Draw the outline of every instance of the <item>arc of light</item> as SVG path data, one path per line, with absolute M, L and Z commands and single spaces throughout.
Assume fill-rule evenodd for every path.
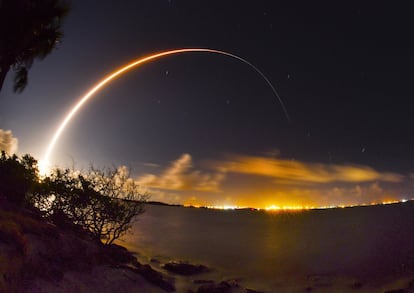
M 272 83 L 270 81 L 258 68 L 248 61 L 243 58 L 231 53 L 219 50 L 204 48 L 187 48 L 183 49 L 178 49 L 161 52 L 135 60 L 123 66 L 109 74 L 90 89 L 75 105 L 67 114 L 55 132 L 48 146 L 41 163 L 40 170 L 43 174 L 49 163 L 49 158 L 57 142 L 68 123 L 72 120 L 73 117 L 88 100 L 97 92 L 114 79 L 133 68 L 145 63 L 165 56 L 190 52 L 200 52 L 213 53 L 228 56 L 238 60 L 248 65 L 252 68 L 265 80 L 272 90 L 282 107 L 287 120 L 290 121 L 289 115 L 283 102 Z

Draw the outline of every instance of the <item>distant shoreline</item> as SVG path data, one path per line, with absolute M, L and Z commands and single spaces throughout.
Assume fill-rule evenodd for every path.
M 328 206 L 324 207 L 305 207 L 301 208 L 297 207 L 286 207 L 262 208 L 247 207 L 217 206 L 209 206 L 203 205 L 199 206 L 195 205 L 171 204 L 163 202 L 157 201 L 148 201 L 145 203 L 149 205 L 164 206 L 176 207 L 191 208 L 195 208 L 217 210 L 223 210 L 246 211 L 283 212 L 307 211 L 318 210 L 328 210 L 357 208 L 370 207 L 386 206 L 402 204 L 414 204 L 414 199 L 405 199 L 399 201 L 395 200 L 382 202 L 365 204 L 351 205 Z

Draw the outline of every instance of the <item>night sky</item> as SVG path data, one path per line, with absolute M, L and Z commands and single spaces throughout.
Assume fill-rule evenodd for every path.
M 173 203 L 264 207 L 269 205 L 286 206 L 315 206 L 359 204 L 414 197 L 414 140 L 411 129 L 414 124 L 413 80 L 414 50 L 413 35 L 414 23 L 410 7 L 383 5 L 370 6 L 343 4 L 318 6 L 313 3 L 296 3 L 288 6 L 280 1 L 108 1 L 75 0 L 64 26 L 65 37 L 57 50 L 31 68 L 28 88 L 21 94 L 12 93 L 12 74 L 9 74 L 0 96 L 0 128 L 11 131 L 18 140 L 18 154 L 30 153 L 40 160 L 55 130 L 73 104 L 94 84 L 106 74 L 118 67 L 140 57 L 165 50 L 180 48 L 212 48 L 237 54 L 258 67 L 273 83 L 285 104 L 292 121 L 287 120 L 280 105 L 267 84 L 252 68 L 238 61 L 224 56 L 202 53 L 191 53 L 167 57 L 144 65 L 116 80 L 84 106 L 63 134 L 51 158 L 54 164 L 70 167 L 73 159 L 78 167 L 85 168 L 91 163 L 97 166 L 128 166 L 139 183 L 152 194 L 152 199 Z

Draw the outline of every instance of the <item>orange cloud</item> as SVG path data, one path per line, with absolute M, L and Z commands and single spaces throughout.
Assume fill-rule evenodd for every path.
M 193 169 L 191 154 L 183 154 L 180 158 L 172 162 L 170 166 L 168 167 L 158 175 L 152 174 L 145 174 L 137 179 L 137 183 L 145 187 L 169 190 L 192 191 L 205 191 L 216 192 L 220 191 L 220 184 L 225 176 L 222 172 L 211 173 L 207 173 L 196 170 Z
M 384 183 L 384 187 L 377 182 L 359 183 L 335 183 L 307 185 L 281 185 L 270 182 L 266 182 L 263 177 L 257 177 L 261 183 L 255 182 L 250 186 L 248 185 L 238 189 L 234 189 L 224 190 L 223 194 L 231 196 L 235 200 L 229 204 L 235 205 L 262 208 L 273 205 L 281 207 L 293 206 L 314 207 L 349 205 L 380 203 L 389 200 L 396 200 L 401 199 L 401 193 L 388 183 Z M 218 200 L 221 203 L 225 202 L 223 197 Z M 251 178 L 244 178 L 243 181 L 249 180 Z
M 159 172 L 142 175 L 137 179 L 137 183 L 148 190 L 153 199 L 173 203 L 189 203 L 195 205 L 224 205 L 247 206 L 263 208 L 270 205 L 285 206 L 311 206 L 315 207 L 377 203 L 386 200 L 399 198 L 407 177 L 396 173 L 378 171 L 371 167 L 367 166 L 344 164 L 345 165 L 314 163 L 287 160 L 275 157 L 239 155 L 233 155 L 226 157 L 222 160 L 206 160 L 202 166 L 203 171 L 195 168 L 190 154 L 183 154 L 177 160 L 173 161 L 165 168 L 160 168 Z
M 0 129 L 0 151 L 4 151 L 9 154 L 12 154 L 16 152 L 17 151 L 18 143 L 18 139 L 12 135 L 14 134 L 9 130 L 5 131 L 7 130 Z
M 340 182 L 353 183 L 378 181 L 398 183 L 402 181 L 404 176 L 395 173 L 385 172 L 380 172 L 368 166 L 348 165 L 339 165 L 301 162 L 283 159 L 252 156 L 232 156 L 229 160 L 212 162 L 211 166 L 223 173 L 238 173 L 256 175 L 270 177 L 278 180 L 278 183 L 323 183 Z

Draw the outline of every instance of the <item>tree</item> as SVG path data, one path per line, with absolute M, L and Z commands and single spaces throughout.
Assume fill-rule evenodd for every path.
M 117 239 L 126 233 L 132 226 L 138 215 L 144 213 L 144 203 L 148 198 L 147 194 L 142 194 L 138 185 L 134 180 L 130 178 L 130 171 L 126 167 L 102 169 L 97 169 L 92 166 L 86 176 L 80 178 L 84 189 L 93 196 L 93 203 L 90 207 L 89 216 L 86 222 L 86 226 L 93 234 L 96 238 L 101 240 L 106 244 L 111 244 Z
M 144 204 L 147 199 L 147 195 L 140 192 L 139 187 L 129 176 L 128 168 L 97 169 L 92 166 L 86 174 L 67 169 L 63 170 L 56 169 L 52 175 L 43 179 L 31 196 L 31 201 L 34 206 L 40 209 L 49 220 L 60 226 L 76 226 L 88 231 L 96 240 L 109 245 L 126 233 L 140 214 L 144 213 Z
M 60 0 L 0 0 L 0 92 L 9 69 L 13 69 L 15 73 L 14 82 L 14 92 L 22 92 L 28 83 L 28 72 L 32 65 L 35 59 L 42 59 L 52 52 L 63 37 L 62 28 L 62 22 L 69 10 L 67 3 Z
M 29 155 L 24 155 L 21 159 L 15 155 L 9 156 L 2 150 L 0 158 L 0 196 L 8 199 L 9 201 L 22 206 L 26 201 L 26 195 L 31 191 L 38 180 L 38 176 L 37 161 Z

